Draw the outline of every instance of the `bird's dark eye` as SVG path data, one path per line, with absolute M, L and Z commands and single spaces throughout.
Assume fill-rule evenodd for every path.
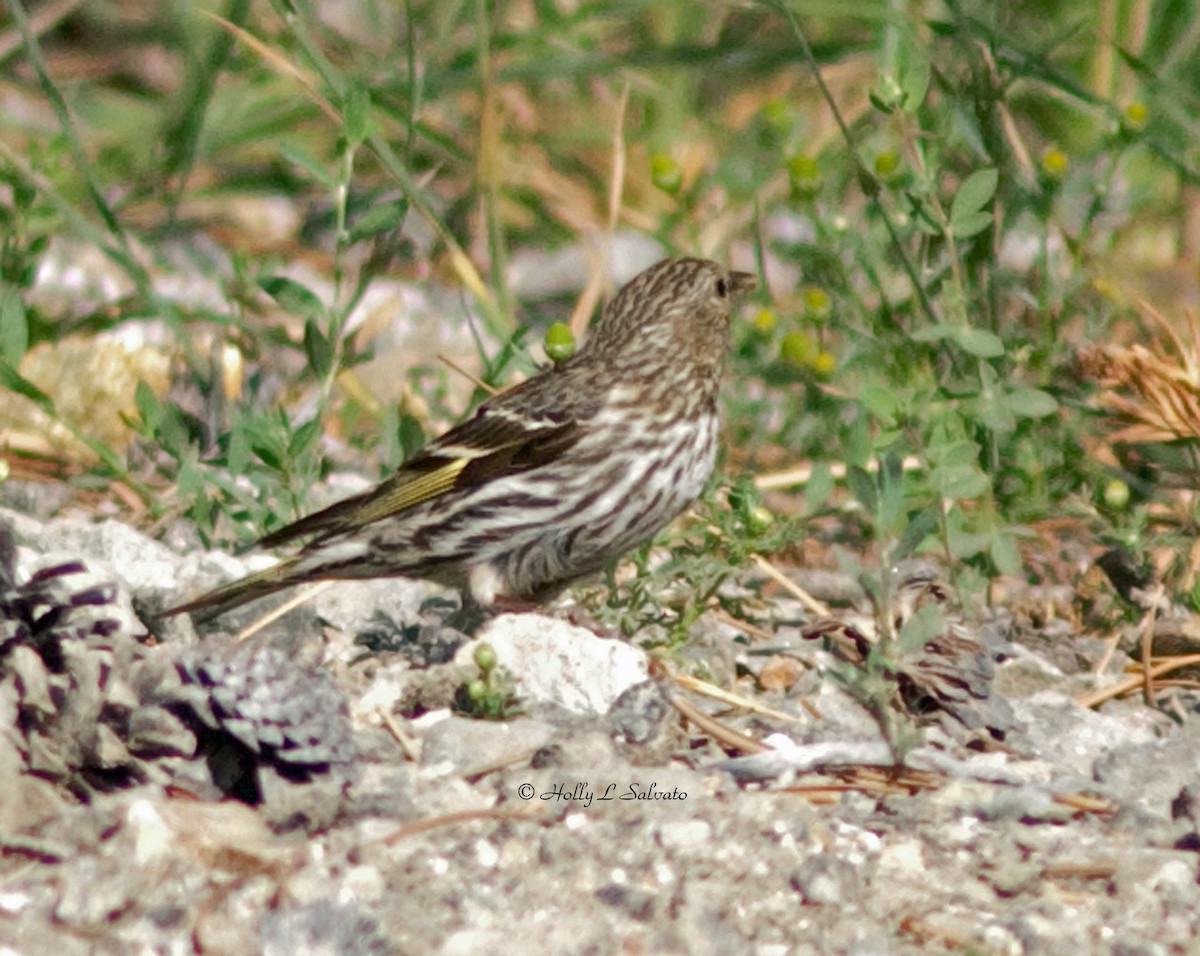
M 728 289 L 726 281 L 723 277 L 717 280 L 716 288 L 718 296 L 722 298 L 726 297 L 728 293 Z

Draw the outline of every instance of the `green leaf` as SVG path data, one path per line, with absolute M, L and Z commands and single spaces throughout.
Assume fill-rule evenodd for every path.
M 240 426 L 236 421 L 230 433 L 226 458 L 226 466 L 232 475 L 244 475 L 250 455 L 250 444 L 246 429 Z
M 912 555 L 929 534 L 937 528 L 941 516 L 942 510 L 940 503 L 934 503 L 912 516 L 905 530 L 890 557 L 891 561 L 902 561 Z
M 853 466 L 847 471 L 847 483 L 853 495 L 870 515 L 875 515 L 878 510 L 878 495 L 875 483 L 870 474 L 864 468 Z
M 872 422 L 868 415 L 857 414 L 845 429 L 842 438 L 841 445 L 846 464 L 861 466 L 872 458 L 874 451 Z
M 56 418 L 56 413 L 53 402 L 50 397 L 43 392 L 36 386 L 18 373 L 11 365 L 4 361 L 0 361 L 0 385 L 31 400 L 43 411 L 48 415 Z
M 903 462 L 895 450 L 891 448 L 880 456 L 877 483 L 879 491 L 879 503 L 877 511 L 877 521 L 884 533 L 890 536 L 899 535 L 904 524 L 905 485 L 903 475 Z
M 320 429 L 320 418 L 313 418 L 296 429 L 291 435 L 288 446 L 289 456 L 295 459 L 308 450 L 319 433 Z
M 266 465 L 276 471 L 282 470 L 283 448 L 280 440 L 278 428 L 269 416 L 248 416 L 243 420 L 244 424 L 243 431 L 251 451 Z
M 304 348 L 310 366 L 318 378 L 324 378 L 329 372 L 333 362 L 333 349 L 329 339 L 324 335 L 318 327 L 316 321 L 311 318 L 305 322 L 304 341 Z
M 928 453 L 931 463 L 936 466 L 971 465 L 977 462 L 979 455 L 979 447 L 976 442 L 960 437 L 948 435 L 945 430 L 937 429 L 930 435 Z
M 944 631 L 945 625 L 944 615 L 941 607 L 932 601 L 921 606 L 905 622 L 897 636 L 897 646 L 901 653 L 911 653 L 917 651 Z
M 135 388 L 134 400 L 138 415 L 141 421 L 151 433 L 157 428 L 162 415 L 162 406 L 152 389 L 143 381 L 139 381 Z
M 191 506 L 187 513 L 201 530 L 211 531 L 213 524 L 213 509 L 211 503 L 205 494 L 199 493 L 193 497 Z
M 899 418 L 903 411 L 903 407 L 898 399 L 895 389 L 878 385 L 864 384 L 859 391 L 859 399 L 870 414 L 884 422 L 891 422 Z
M 344 132 L 348 143 L 355 148 L 364 142 L 371 131 L 370 108 L 370 98 L 365 86 L 355 77 L 347 82 L 344 92 L 342 107 L 342 116 Z
M 975 171 L 962 182 L 952 201 L 950 213 L 950 226 L 957 238 L 968 238 L 988 227 L 993 221 L 992 213 L 984 211 L 994 198 L 998 182 L 998 172 L 994 167 Z
M 956 530 L 953 523 L 948 522 L 947 539 L 948 548 L 952 557 L 963 560 L 968 559 L 980 554 L 990 547 L 993 536 L 989 533 L 970 532 L 960 528 Z
M 403 458 L 410 457 L 423 447 L 427 440 L 424 430 L 419 419 L 410 413 L 406 412 L 399 416 L 399 420 L 395 432 Z
M 260 288 L 275 300 L 280 307 L 296 315 L 310 320 L 320 318 L 324 313 L 324 307 L 320 299 L 308 288 L 292 279 L 282 276 L 271 276 L 259 280 L 258 284 Z
M 806 509 L 810 514 L 819 510 L 828 499 L 834 488 L 834 481 L 829 464 L 825 462 L 818 462 L 813 467 L 805 491 L 805 503 Z
M 6 361 L 15 368 L 28 349 L 29 339 L 29 325 L 24 304 L 17 288 L 7 283 L 1 283 L 0 288 L 0 358 Z
M 994 217 L 990 212 L 980 211 L 979 212 L 964 214 L 957 219 L 952 220 L 951 225 L 955 238 L 960 239 L 970 238 L 982 232 L 991 226 Z
M 928 342 L 939 341 L 949 338 L 956 338 L 959 332 L 959 327 L 952 324 L 940 323 L 933 326 L 916 330 L 910 335 L 915 341 Z
M 925 100 L 931 77 L 931 70 L 927 61 L 922 61 L 910 64 L 901 71 L 897 81 L 902 93 L 902 107 L 909 112 L 915 112 Z
M 1058 410 L 1058 402 L 1048 393 L 1039 389 L 1027 387 L 1015 387 L 1009 391 L 1004 400 L 1005 404 L 1014 415 L 1025 418 L 1038 418 L 1045 417 L 1054 413 Z
M 178 472 L 176 478 L 176 493 L 182 498 L 193 496 L 204 489 L 204 481 L 196 462 L 189 456 L 180 460 Z
M 406 216 L 409 206 L 408 201 L 402 198 L 376 204 L 354 222 L 348 232 L 349 242 L 355 243 L 398 228 Z
M 286 161 L 300 168 L 317 184 L 329 191 L 333 191 L 338 184 L 336 179 L 313 155 L 303 148 L 288 142 L 280 142 L 279 147 L 280 153 Z
M 105 443 L 85 435 L 77 435 L 82 441 L 93 451 L 104 465 L 114 474 L 122 476 L 128 475 L 128 469 L 123 459 L 111 448 Z
M 875 109 L 886 115 L 890 115 L 893 110 L 892 106 L 884 102 L 874 91 L 868 93 L 868 97 L 869 101 Z
M 1017 422 L 1015 417 L 1004 402 L 995 398 L 989 399 L 983 397 L 968 403 L 964 403 L 963 409 L 964 413 L 987 428 L 1001 435 L 1009 435 L 1015 430 Z
M 900 427 L 894 427 L 892 428 L 881 428 L 874 437 L 873 445 L 876 450 L 880 450 L 892 447 L 902 440 L 906 434 L 905 430 Z
M 256 456 L 266 465 L 274 471 L 282 471 L 282 458 L 279 454 L 279 449 L 272 443 L 252 443 L 252 448 Z
M 987 167 L 975 171 L 966 177 L 960 185 L 952 202 L 951 213 L 953 219 L 955 212 L 967 213 L 981 210 L 991 203 L 995 195 L 998 183 L 998 170 L 993 167 Z
M 155 433 L 163 449 L 179 461 L 191 455 L 191 437 L 181 409 L 175 404 L 161 405 L 161 414 L 155 428 Z
M 971 327 L 955 327 L 954 339 L 965 352 L 981 358 L 994 358 L 1003 355 L 1005 350 L 1003 342 L 1000 338 L 990 331 Z
M 998 571 L 1004 575 L 1017 576 L 1022 572 L 1023 564 L 1019 551 L 1016 545 L 1016 536 L 1009 531 L 1001 531 L 993 538 L 989 551 Z
M 934 468 L 930 475 L 930 483 L 934 490 L 944 498 L 959 500 L 976 498 L 986 493 L 991 485 L 988 477 L 974 465 L 951 465 Z

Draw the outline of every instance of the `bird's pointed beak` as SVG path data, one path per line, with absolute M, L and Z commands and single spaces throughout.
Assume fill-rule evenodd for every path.
M 748 294 L 756 289 L 758 284 L 756 276 L 752 273 L 736 271 L 731 271 L 729 275 L 732 297 L 738 298 Z

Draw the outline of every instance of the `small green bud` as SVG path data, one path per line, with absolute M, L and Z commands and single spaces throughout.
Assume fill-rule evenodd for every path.
M 671 157 L 664 153 L 655 153 L 651 158 L 651 169 L 652 181 L 657 188 L 670 195 L 678 194 L 682 184 L 682 171 L 678 163 Z
M 473 660 L 477 667 L 486 674 L 488 673 L 496 666 L 497 660 L 495 652 L 491 645 L 485 642 L 481 642 L 475 647 L 473 655 Z
M 807 334 L 801 331 L 789 331 L 783 337 L 780 343 L 780 354 L 783 360 L 797 367 L 807 367 L 817 357 L 819 350 L 816 342 Z
M 774 98 L 766 102 L 761 109 L 761 114 L 765 122 L 769 127 L 777 132 L 785 132 L 791 127 L 793 120 L 793 110 L 786 100 L 779 98 Z
M 798 154 L 791 157 L 787 163 L 787 169 L 792 196 L 798 199 L 811 199 L 819 190 L 822 184 L 822 177 L 817 161 L 811 156 L 804 154 Z
M 572 356 L 576 349 L 575 337 L 566 323 L 560 321 L 552 324 L 546 331 L 543 341 L 543 346 L 546 356 L 555 364 L 559 364 Z
M 1046 178 L 1057 182 L 1065 176 L 1070 164 L 1068 156 L 1061 150 L 1055 147 L 1049 147 L 1044 151 L 1041 161 L 1041 171 Z
M 833 354 L 825 350 L 820 350 L 813 358 L 810 363 L 811 370 L 820 378 L 827 378 L 832 375 L 836 367 L 836 360 Z
M 876 88 L 873 92 L 878 106 L 887 112 L 901 105 L 903 98 L 903 91 L 897 79 L 890 74 L 881 74 Z
M 1128 507 L 1130 499 L 1130 490 L 1128 485 L 1120 479 L 1110 479 L 1104 487 L 1103 496 L 1105 504 L 1114 511 L 1123 511 Z
M 818 286 L 811 286 L 804 289 L 802 296 L 805 316 L 810 320 L 817 323 L 824 322 L 828 317 L 831 310 L 831 302 L 829 294 L 822 288 Z
M 467 685 L 467 695 L 470 700 L 477 702 L 482 701 L 488 693 L 488 689 L 485 681 L 477 679 L 470 681 Z
M 1146 105 L 1139 101 L 1133 101 L 1126 106 L 1122 115 L 1122 126 L 1126 132 L 1134 133 L 1143 131 L 1147 121 L 1148 113 Z
M 776 323 L 776 317 L 775 313 L 772 309 L 764 307 L 758 310 L 753 317 L 752 322 L 752 326 L 756 333 L 764 337 L 769 336 L 775 327 Z
M 761 534 L 768 530 L 775 519 L 770 510 L 760 504 L 755 504 L 748 509 L 745 522 L 748 531 L 753 534 Z
M 900 167 L 900 157 L 894 149 L 886 149 L 880 151 L 874 158 L 874 171 L 880 178 L 887 180 L 893 177 Z

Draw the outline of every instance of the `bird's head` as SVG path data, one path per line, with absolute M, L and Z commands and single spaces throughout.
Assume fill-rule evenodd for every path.
M 729 322 L 737 301 L 758 285 L 754 274 L 729 270 L 714 261 L 696 258 L 674 258 L 661 261 L 639 274 L 619 291 L 591 330 L 586 347 L 592 358 L 620 365 L 663 354 L 679 356 L 693 366 L 716 371 L 722 367 L 730 343 Z

